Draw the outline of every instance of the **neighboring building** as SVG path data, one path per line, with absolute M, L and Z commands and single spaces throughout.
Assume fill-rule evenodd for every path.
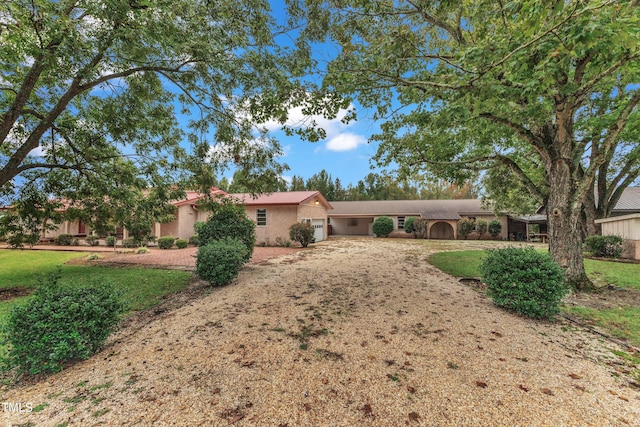
M 389 216 L 394 222 L 394 232 L 391 236 L 400 236 L 407 235 L 404 231 L 404 221 L 410 217 L 421 217 L 427 220 L 427 239 L 458 239 L 457 224 L 462 218 L 469 218 L 474 220 L 483 219 L 488 222 L 495 219 L 501 222 L 502 226 L 501 239 L 506 239 L 509 234 L 508 225 L 508 220 L 506 216 L 498 217 L 491 211 L 483 208 L 481 200 L 473 199 L 454 199 L 452 200 L 406 200 L 384 201 L 349 201 L 331 202 L 334 208 L 329 214 L 331 233 L 335 235 L 373 235 L 372 225 L 376 217 Z M 475 231 L 467 237 L 470 239 L 477 238 L 477 234 Z M 490 238 L 488 233 L 484 238 Z
M 600 224 L 602 235 L 615 235 L 623 238 L 623 250 L 622 257 L 631 259 L 640 260 L 640 213 L 623 215 L 597 220 L 596 223 Z
M 275 245 L 278 239 L 289 240 L 289 227 L 293 224 L 299 222 L 308 222 L 315 228 L 315 241 L 318 242 L 326 239 L 328 235 L 327 227 L 328 219 L 328 211 L 332 209 L 332 206 L 319 191 L 293 191 L 291 192 L 276 192 L 253 197 L 249 194 L 230 194 L 231 197 L 237 198 L 244 202 L 248 217 L 256 223 L 256 239 L 258 244 Z

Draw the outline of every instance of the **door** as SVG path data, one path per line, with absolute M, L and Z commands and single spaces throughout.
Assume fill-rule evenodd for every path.
M 311 224 L 314 229 L 314 234 L 315 242 L 318 242 L 324 240 L 324 220 L 320 219 L 312 219 Z

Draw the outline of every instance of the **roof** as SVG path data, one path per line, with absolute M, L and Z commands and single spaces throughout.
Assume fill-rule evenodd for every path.
M 277 192 L 264 194 L 253 196 L 247 193 L 241 193 L 229 194 L 229 196 L 239 199 L 247 206 L 283 205 L 300 205 L 307 201 L 312 202 L 317 201 L 328 209 L 333 209 L 333 207 L 319 191 L 291 191 L 289 192 Z
M 333 216 L 350 216 L 405 215 L 421 215 L 428 219 L 460 219 L 461 215 L 487 214 L 491 211 L 482 208 L 482 201 L 475 199 L 453 199 L 451 200 L 398 200 L 376 201 L 336 201 L 332 202 L 334 210 L 328 215 Z M 440 215 L 444 217 L 436 217 L 434 217 Z
M 613 209 L 613 212 L 627 212 L 631 211 L 636 212 L 640 212 L 640 187 L 627 187 L 623 192 L 619 200 Z
M 518 221 L 528 223 L 546 223 L 547 221 L 547 215 L 545 214 L 536 214 L 534 215 L 533 215 L 510 216 L 510 218 L 516 221 Z
M 195 204 L 204 197 L 204 193 L 193 191 L 186 191 L 186 196 L 184 199 L 172 202 L 176 206 L 182 206 L 188 204 Z M 227 193 L 213 186 L 210 191 L 210 196 L 222 196 L 227 195 Z
M 617 216 L 615 216 L 607 218 L 599 219 L 595 220 L 595 223 L 598 224 L 612 222 L 623 221 L 633 219 L 640 219 L 640 213 L 634 213 L 636 214 L 632 214 Z

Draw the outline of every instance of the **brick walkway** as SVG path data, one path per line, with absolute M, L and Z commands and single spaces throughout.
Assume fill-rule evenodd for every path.
M 150 252 L 146 254 L 122 253 L 123 248 L 117 248 L 117 252 L 113 256 L 107 255 L 114 252 L 113 248 L 102 246 L 96 246 L 92 247 L 84 246 L 71 246 L 40 245 L 33 247 L 33 250 L 78 251 L 96 253 L 100 253 L 104 258 L 98 261 L 106 264 L 121 265 L 135 265 L 162 268 L 188 270 L 190 271 L 195 269 L 195 256 L 197 252 L 197 247 L 190 247 L 183 249 L 175 249 L 163 250 L 155 248 L 149 248 Z M 255 247 L 250 263 L 253 264 L 258 263 L 266 259 L 289 254 L 303 249 L 301 248 L 269 247 Z

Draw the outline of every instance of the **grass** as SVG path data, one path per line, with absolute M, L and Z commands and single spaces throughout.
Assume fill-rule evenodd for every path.
M 78 285 L 110 281 L 119 289 L 124 290 L 124 298 L 129 311 L 139 311 L 158 304 L 163 296 L 177 292 L 187 286 L 191 277 L 191 273 L 174 270 L 165 270 L 131 267 L 116 268 L 116 267 L 76 265 L 61 265 L 65 262 L 77 257 L 86 257 L 87 253 L 79 252 L 0 250 L 0 288 L 16 287 L 31 288 L 36 286 L 39 278 L 56 271 L 59 266 L 61 270 L 61 283 L 68 283 Z M 5 317 L 12 306 L 23 303 L 28 297 L 23 297 L 0 302 L 0 324 L 4 322 Z
M 624 307 L 609 309 L 596 309 L 584 307 L 561 307 L 564 312 L 573 315 L 607 330 L 614 336 L 625 339 L 640 347 L 640 307 Z M 590 279 L 598 285 L 612 284 L 619 287 L 640 290 L 640 281 L 636 278 L 640 277 L 640 264 L 625 263 L 601 260 L 585 259 L 585 270 Z M 479 268 L 486 252 L 481 250 L 442 252 L 432 255 L 429 259 L 430 263 L 443 271 L 456 277 L 480 277 Z

